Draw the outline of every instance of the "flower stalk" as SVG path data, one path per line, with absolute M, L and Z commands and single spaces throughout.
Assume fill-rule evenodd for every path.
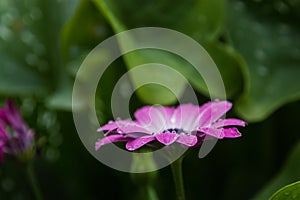
M 26 172 L 30 183 L 34 194 L 36 199 L 37 200 L 43 200 L 41 191 L 39 186 L 37 180 L 34 170 L 33 171 L 33 166 L 31 162 L 29 162 L 26 167 Z
M 182 167 L 182 163 L 183 157 L 180 157 L 180 158 L 171 164 L 171 168 L 175 185 L 176 194 L 177 198 L 177 200 L 185 200 L 184 183 L 183 184 Z

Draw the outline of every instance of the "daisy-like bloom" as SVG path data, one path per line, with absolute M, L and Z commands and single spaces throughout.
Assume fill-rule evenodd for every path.
M 98 140 L 95 145 L 95 149 L 97 150 L 105 144 L 116 142 L 126 142 L 126 150 L 133 151 L 151 142 L 156 141 L 164 145 L 170 145 L 176 142 L 189 147 L 193 147 L 201 145 L 204 140 L 215 138 L 219 139 L 226 138 L 235 138 L 241 136 L 237 128 L 232 126 L 246 126 L 245 122 L 241 120 L 233 118 L 222 119 L 223 116 L 231 109 L 232 105 L 229 101 L 213 101 L 200 106 L 189 104 L 180 104 L 177 108 L 171 107 L 162 107 L 146 106 L 139 109 L 134 114 L 136 120 L 131 120 L 131 119 L 111 121 L 98 129 L 99 132 L 106 131 L 104 138 Z
M 21 154 L 25 154 L 32 148 L 33 144 L 33 139 L 34 133 L 32 130 L 28 129 L 17 109 L 11 100 L 8 100 L 5 107 L 0 109 L 0 162 L 2 161 L 5 154 L 10 155 L 17 156 Z

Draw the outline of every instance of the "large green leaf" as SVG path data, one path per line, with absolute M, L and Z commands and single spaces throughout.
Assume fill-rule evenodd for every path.
M 61 27 L 72 11 L 75 5 L 77 0 L 57 1 L 48 0 L 42 1 L 29 0 L 25 1 L 21 0 L 4 0 L 0 2 L 0 14 L 1 18 L 0 33 L 0 91 L 3 96 L 12 95 L 37 95 L 44 98 L 47 94 L 47 102 L 51 107 L 60 108 L 70 108 L 71 103 L 70 86 L 72 85 L 70 81 L 63 70 L 60 58 L 60 53 L 59 40 Z M 53 96 L 48 95 L 54 91 Z
M 11 0 L 2 0 L 0 3 L 0 19 L 1 17 L 0 31 L 0 92 L 5 95 L 16 95 L 39 94 L 46 92 L 47 86 L 46 81 L 43 80 L 44 71 L 48 71 L 47 63 L 43 57 L 45 54 L 45 47 L 40 39 L 35 36 L 38 31 L 34 24 L 42 18 L 42 14 L 40 9 L 36 7 L 31 7 L 30 2 L 27 6 L 23 1 Z
M 244 74 L 248 74 L 247 83 L 244 93 L 237 103 L 236 109 L 240 115 L 249 121 L 259 121 L 264 119 L 269 116 L 272 112 L 284 104 L 300 98 L 300 42 L 299 21 L 291 16 L 295 16 L 292 9 L 286 10 L 286 5 L 285 1 L 277 1 L 273 3 L 268 1 L 261 5 L 264 1 L 258 1 L 250 4 L 248 1 L 236 1 L 232 0 L 228 6 L 229 20 L 228 24 L 231 37 L 235 46 L 244 57 L 248 67 Z M 290 16 L 287 20 L 285 12 L 291 12 Z
M 300 181 L 286 186 L 281 189 L 274 194 L 270 199 L 271 200 L 290 200 L 294 199 L 295 200 L 300 198 Z
M 294 149 L 288 159 L 281 171 L 265 188 L 252 199 L 255 200 L 263 200 L 267 199 L 275 192 L 282 187 L 286 185 L 294 182 L 300 180 L 300 152 L 300 142 L 299 142 Z
M 224 10 L 225 3 L 221 0 L 206 1 L 202 0 L 178 1 L 143 1 L 142 5 L 136 1 L 117 1 L 94 0 L 94 1 L 113 28 L 116 33 L 132 28 L 149 26 L 164 27 L 174 29 L 186 34 L 192 37 L 203 44 L 217 63 L 226 87 L 228 96 L 233 96 L 241 89 L 242 75 L 240 68 L 241 63 L 240 58 L 229 45 L 223 44 L 217 40 L 222 30 Z M 133 52 L 125 56 L 125 61 L 129 70 L 138 65 L 148 63 L 157 63 L 164 64 L 173 68 L 186 77 L 192 84 L 197 89 L 208 96 L 208 91 L 205 83 L 202 78 L 191 65 L 176 56 L 166 52 L 150 50 L 142 50 L 144 51 Z M 166 85 L 176 85 L 171 94 L 165 87 L 149 86 L 140 89 L 137 92 L 142 99 L 148 103 L 160 103 L 167 104 L 172 103 L 176 100 L 176 96 L 180 96 L 185 88 L 185 83 L 174 74 L 168 73 L 167 77 L 158 69 L 147 74 L 137 73 L 131 76 L 134 84 L 137 85 L 147 79 L 149 74 L 159 79 L 166 81 Z M 221 96 L 216 89 L 214 96 Z M 174 6 L 170 10 L 170 4 Z

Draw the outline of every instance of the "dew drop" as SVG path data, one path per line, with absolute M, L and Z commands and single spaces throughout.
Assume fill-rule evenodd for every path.
M 284 192 L 284 195 L 288 196 L 289 194 L 290 196 L 290 192 Z
M 298 195 L 297 194 L 293 194 L 292 199 L 297 199 L 298 197 Z
M 170 119 L 171 123 L 175 123 L 176 121 L 175 117 L 173 117 Z

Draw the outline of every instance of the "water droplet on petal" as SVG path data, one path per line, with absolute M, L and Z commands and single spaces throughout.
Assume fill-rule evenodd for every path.
M 173 117 L 170 119 L 171 123 L 175 123 L 176 121 L 175 117 Z

